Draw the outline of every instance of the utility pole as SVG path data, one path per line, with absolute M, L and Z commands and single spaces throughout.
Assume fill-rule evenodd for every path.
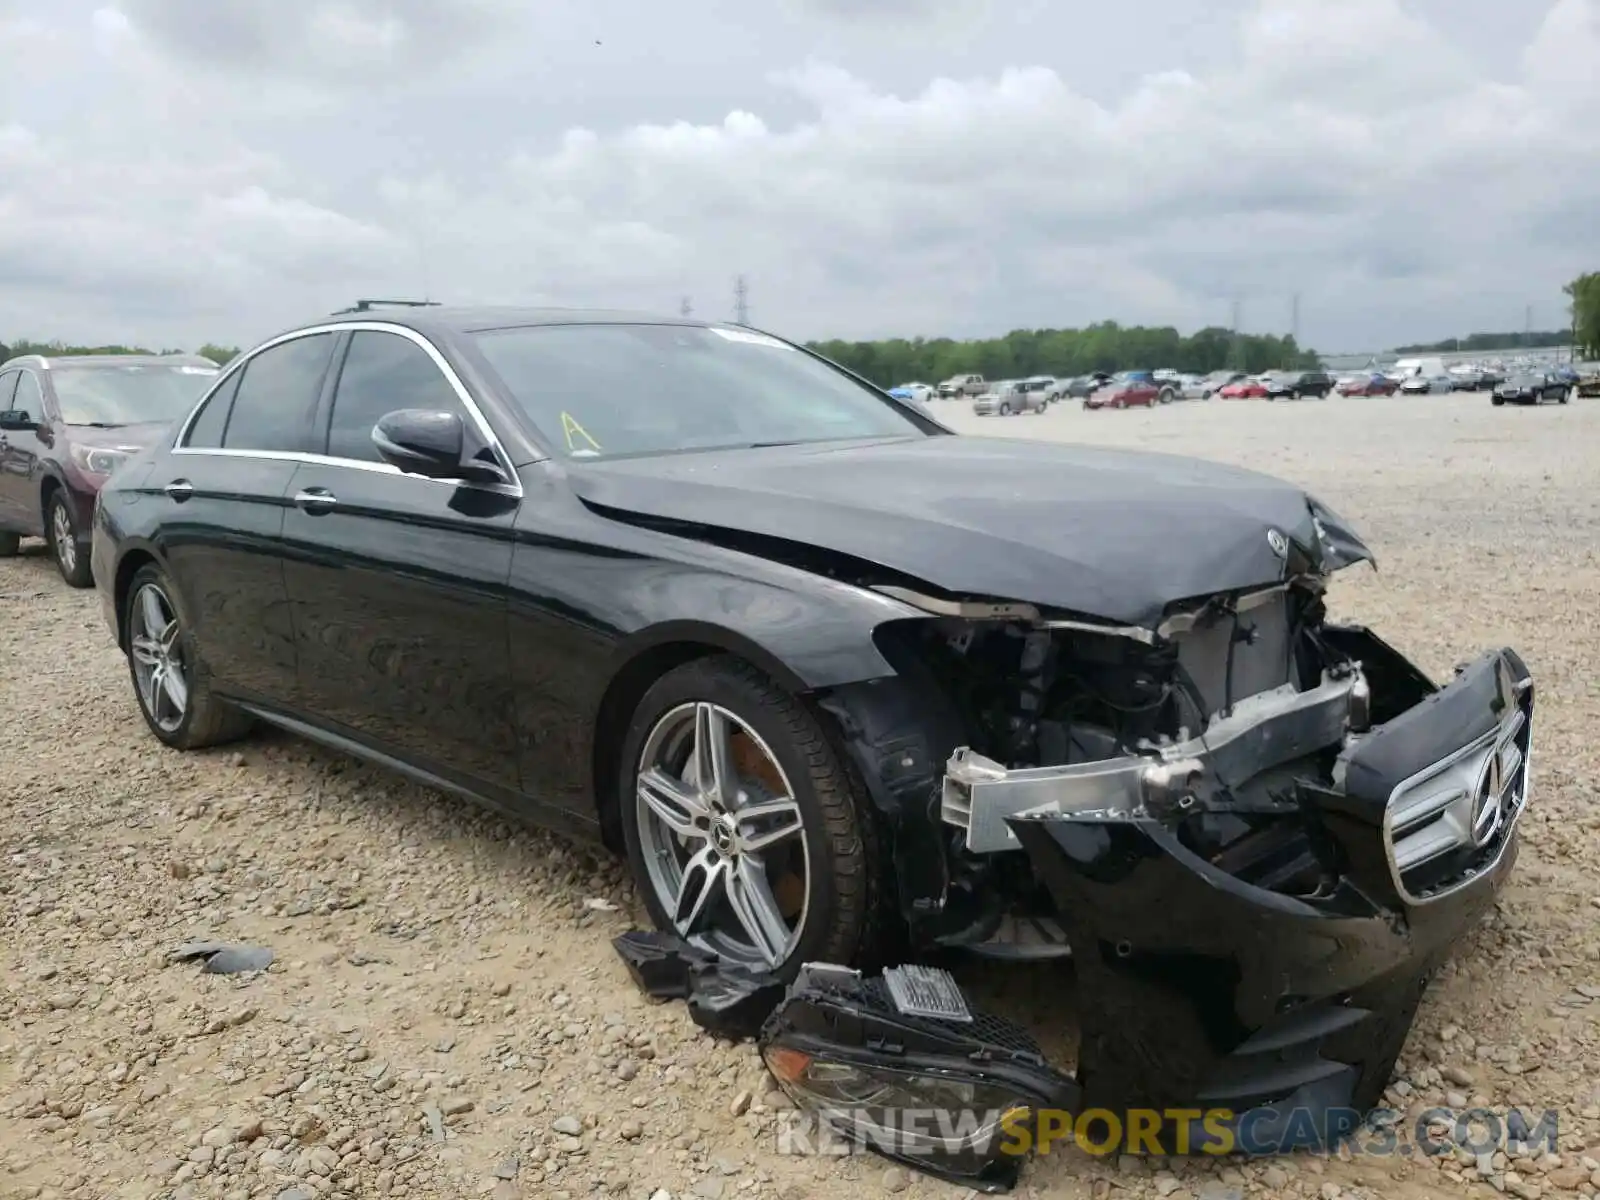
M 1246 365 L 1242 358 L 1239 333 L 1241 308 L 1241 301 L 1237 296 L 1233 299 L 1231 308 L 1230 329 L 1232 335 L 1229 353 L 1230 361 L 1229 367 L 1234 370 L 1244 370 Z
M 1294 341 L 1297 354 L 1299 350 L 1298 340 L 1299 326 L 1299 315 L 1300 297 L 1299 293 L 1294 293 L 1291 300 L 1291 326 L 1290 337 Z M 1289 367 L 1294 364 L 1285 363 L 1285 367 Z
M 686 295 L 681 298 L 679 307 L 680 315 L 685 318 L 692 316 L 692 307 L 691 298 Z
M 736 324 L 747 325 L 749 316 L 748 301 L 748 284 L 745 276 L 741 274 L 734 280 L 734 319 Z
M 1524 339 L 1523 344 L 1525 349 L 1531 344 L 1532 319 L 1532 306 L 1528 305 L 1525 309 L 1525 316 Z

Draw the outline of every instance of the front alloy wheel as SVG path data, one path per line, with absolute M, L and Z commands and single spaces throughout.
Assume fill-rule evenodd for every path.
M 46 532 L 48 542 L 59 571 L 65 581 L 72 587 L 83 588 L 91 586 L 93 581 L 89 558 L 79 547 L 75 525 L 66 496 L 59 490 L 52 492 L 48 506 Z
M 253 718 L 214 695 L 208 673 L 186 629 L 181 611 L 173 599 L 175 592 L 163 570 L 149 562 L 135 572 L 127 588 L 121 624 L 136 700 L 149 729 L 165 744 L 180 749 L 197 749 L 237 739 L 250 729 Z
M 180 728 L 187 713 L 189 699 L 188 672 L 179 622 L 171 600 L 157 583 L 147 582 L 139 587 L 130 604 L 129 651 L 138 699 L 147 719 L 161 732 L 171 736 Z
M 641 701 L 624 746 L 623 828 L 631 865 L 653 922 L 728 962 L 791 975 L 805 961 L 849 962 L 870 951 L 874 882 L 870 874 L 863 810 L 814 717 L 796 700 L 739 660 L 718 657 L 691 663 L 665 675 Z

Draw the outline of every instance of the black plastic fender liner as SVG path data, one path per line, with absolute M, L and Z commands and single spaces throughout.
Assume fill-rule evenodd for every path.
M 694 1022 L 714 1035 L 732 1040 L 754 1038 L 785 994 L 785 984 L 774 975 L 721 961 L 714 953 L 698 948 L 672 933 L 633 930 L 618 936 L 612 943 L 641 989 L 656 999 L 684 999 Z
M 897 664 L 897 668 L 912 674 L 847 685 L 816 696 L 816 703 L 832 720 L 878 814 L 887 860 L 897 887 L 898 910 L 916 942 L 934 941 L 945 931 L 942 922 L 950 881 L 944 830 L 939 811 L 943 773 L 949 754 L 964 740 L 959 724 L 940 701 L 936 683 L 917 680 L 912 664 Z

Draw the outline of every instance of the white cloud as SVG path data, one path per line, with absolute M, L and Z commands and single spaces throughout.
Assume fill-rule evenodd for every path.
M 129 338 L 153 322 L 147 341 L 248 337 L 377 289 L 471 301 L 601 304 L 674 310 L 682 293 L 705 315 L 726 316 L 734 273 L 748 274 L 756 321 L 795 335 L 972 334 L 1103 319 L 1195 325 L 1224 321 L 1238 297 L 1248 327 L 1284 329 L 1291 294 L 1302 296 L 1302 330 L 1320 349 L 1359 349 L 1482 328 L 1517 328 L 1529 302 L 1541 326 L 1564 324 L 1559 285 L 1600 260 L 1600 81 L 1586 66 L 1600 56 L 1599 0 L 1555 0 L 1523 46 L 1487 53 L 1389 0 L 1256 0 L 1239 8 L 1231 46 L 1091 84 L 1077 65 L 1098 54 L 1093 41 L 1051 52 L 1049 7 L 926 3 L 952 19 L 1017 22 L 1004 55 L 946 77 L 931 64 L 913 88 L 874 83 L 846 16 L 802 17 L 830 0 L 792 0 L 788 17 L 726 33 L 727 86 L 702 70 L 728 0 L 692 0 L 685 18 L 637 29 L 613 23 L 628 5 L 554 0 L 532 42 L 509 2 L 396 0 L 381 5 L 126 0 L 83 15 L 101 58 L 91 118 L 59 106 L 83 39 L 29 4 L 0 40 L 26 38 L 52 68 L 29 73 L 14 125 L 0 128 L 0 332 Z M 579 128 L 548 129 L 544 111 L 570 102 L 592 114 Z M 610 75 L 606 54 L 642 55 Z

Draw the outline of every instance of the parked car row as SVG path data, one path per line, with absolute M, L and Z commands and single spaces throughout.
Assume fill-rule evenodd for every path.
M 90 587 L 90 532 L 95 496 L 114 470 L 133 454 L 154 442 L 171 423 L 186 413 L 220 370 L 210 359 L 186 355 L 24 356 L 0 363 L 0 558 L 17 555 L 21 537 L 43 537 L 63 578 L 74 587 Z

